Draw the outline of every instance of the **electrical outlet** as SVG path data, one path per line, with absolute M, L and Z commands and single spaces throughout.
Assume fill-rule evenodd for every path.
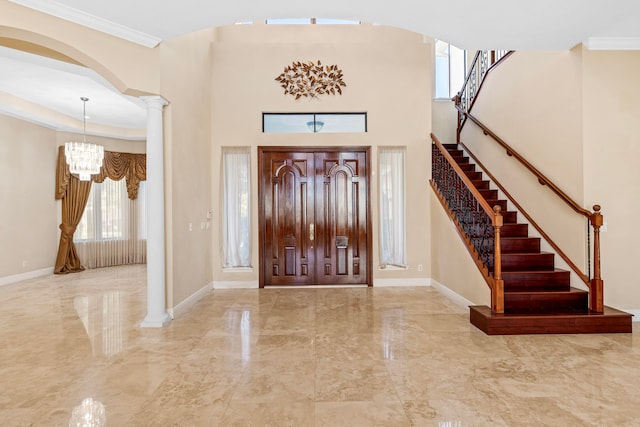
M 189 231 L 192 231 L 193 229 L 193 224 L 191 223 L 189 223 L 188 226 Z
M 423 266 L 424 265 L 420 264 L 418 266 L 418 271 L 421 272 L 423 271 Z
M 600 228 L 600 231 L 603 232 L 607 232 L 607 223 L 606 220 Z
M 22 266 L 23 268 L 27 267 L 28 263 L 28 261 L 27 260 L 23 260 L 22 262 Z

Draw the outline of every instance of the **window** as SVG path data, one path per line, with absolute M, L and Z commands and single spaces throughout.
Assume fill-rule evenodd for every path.
M 146 262 L 146 182 L 141 181 L 137 199 L 131 201 L 128 196 L 125 179 L 114 181 L 108 178 L 102 183 L 92 183 L 91 190 L 82 218 L 77 227 L 74 238 L 79 257 L 86 268 L 93 268 Z
M 223 268 L 230 268 L 251 267 L 250 193 L 250 152 L 248 147 L 223 147 L 222 157 L 223 211 L 223 227 L 222 231 L 223 239 Z
M 450 99 L 463 88 L 466 71 L 466 58 L 465 51 L 440 40 L 436 40 L 435 47 L 435 97 L 442 99 Z
M 263 133 L 316 133 L 320 132 L 327 133 L 342 133 L 367 132 L 367 113 L 263 113 Z
M 379 187 L 380 195 L 380 249 L 381 267 L 393 266 L 406 267 L 405 240 L 405 165 L 406 149 L 402 147 L 379 147 L 379 175 L 380 183 Z
M 276 19 L 267 19 L 265 24 L 290 25 L 319 24 L 324 25 L 357 25 L 361 23 L 360 21 L 354 20 L 331 19 L 325 18 L 280 18 Z

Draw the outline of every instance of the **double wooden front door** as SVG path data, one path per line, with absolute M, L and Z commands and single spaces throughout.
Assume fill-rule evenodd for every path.
M 260 147 L 259 152 L 259 193 L 261 204 L 259 213 L 260 235 L 260 286 L 280 285 L 371 284 L 370 264 L 369 168 L 369 149 L 360 147 L 294 149 L 288 148 Z

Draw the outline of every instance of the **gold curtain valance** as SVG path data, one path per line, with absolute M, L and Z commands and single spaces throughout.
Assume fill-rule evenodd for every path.
M 146 180 L 146 154 L 139 154 L 105 151 L 103 164 L 99 174 L 90 176 L 93 182 L 102 183 L 106 177 L 113 180 L 119 180 L 125 177 L 129 199 L 136 199 L 138 194 L 139 182 Z M 60 199 L 64 197 L 70 180 L 71 175 L 64 151 L 64 146 L 60 146 L 59 148 L 56 178 L 56 190 L 55 195 L 56 199 Z

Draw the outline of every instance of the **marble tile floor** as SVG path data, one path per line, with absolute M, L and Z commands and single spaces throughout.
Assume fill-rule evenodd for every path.
M 634 324 L 633 334 L 518 336 L 487 336 L 469 324 L 467 308 L 458 306 L 430 287 L 214 290 L 197 303 L 188 313 L 161 329 L 140 329 L 146 308 L 146 273 L 144 265 L 91 270 L 67 276 L 48 276 L 0 287 L 1 318 L 0 339 L 0 426 L 68 426 L 74 409 L 87 397 L 104 404 L 106 426 L 427 426 L 450 427 L 477 426 L 640 426 L 640 333 Z

